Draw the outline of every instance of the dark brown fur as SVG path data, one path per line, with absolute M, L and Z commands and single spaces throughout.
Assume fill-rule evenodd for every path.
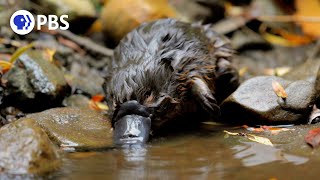
M 165 122 L 176 118 L 188 112 L 197 112 L 204 110 L 214 115 L 219 115 L 219 108 L 217 104 L 237 88 L 238 84 L 238 78 L 237 71 L 229 64 L 233 53 L 227 40 L 211 31 L 209 26 L 192 25 L 172 19 L 164 19 L 153 22 L 143 24 L 131 32 L 123 39 L 115 50 L 113 61 L 110 70 L 112 76 L 107 78 L 106 85 L 107 100 L 110 100 L 110 106 L 114 107 L 115 113 L 122 103 L 131 100 L 136 100 L 142 105 L 152 110 L 152 122 L 153 126 L 159 126 Z

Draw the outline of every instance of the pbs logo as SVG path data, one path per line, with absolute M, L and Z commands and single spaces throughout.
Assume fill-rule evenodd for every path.
M 25 35 L 31 32 L 33 29 L 35 25 L 35 20 L 33 16 L 29 11 L 23 10 L 18 10 L 11 16 L 10 21 L 10 25 L 13 31 L 18 34 L 21 35 Z
M 35 26 L 35 19 L 34 17 L 29 11 L 25 10 L 18 10 L 11 16 L 10 21 L 10 25 L 13 31 L 18 34 L 21 35 L 25 35 L 31 32 Z M 47 15 L 49 16 L 41 15 L 36 15 L 37 20 L 37 25 L 36 30 L 40 30 L 42 25 L 47 25 L 47 26 L 49 30 L 54 30 L 58 29 L 63 30 L 67 30 L 69 27 L 69 23 L 64 19 L 68 19 L 68 15 L 62 15 L 59 17 L 55 15 Z

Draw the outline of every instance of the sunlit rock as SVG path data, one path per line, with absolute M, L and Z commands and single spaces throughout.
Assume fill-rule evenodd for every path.
M 100 113 L 91 110 L 78 108 L 69 108 L 56 108 L 47 110 L 39 113 L 31 114 L 26 117 L 30 118 L 35 119 L 45 130 L 49 136 L 57 144 L 62 148 L 66 150 L 78 150 L 99 149 L 111 147 L 113 143 L 112 138 L 112 130 L 110 121 L 104 116 Z
M 0 173 L 2 172 L 12 174 L 21 174 L 32 173 L 39 174 L 49 172 L 59 167 L 60 163 L 59 155 L 56 147 L 51 142 L 45 132 L 41 128 L 34 120 L 30 119 L 22 119 L 24 120 L 19 120 L 4 126 L 0 130 Z

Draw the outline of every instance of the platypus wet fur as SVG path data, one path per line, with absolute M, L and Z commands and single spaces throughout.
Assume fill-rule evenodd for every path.
M 122 139 L 132 138 L 136 141 L 140 141 L 141 128 L 146 128 L 146 134 L 142 141 L 147 141 L 150 128 L 154 130 L 159 128 L 168 121 L 173 121 L 178 118 L 189 114 L 201 113 L 213 118 L 219 118 L 220 110 L 218 104 L 234 91 L 239 85 L 237 70 L 231 66 L 231 62 L 233 51 L 227 38 L 218 34 L 211 30 L 209 25 L 203 26 L 196 24 L 191 24 L 172 19 L 162 19 L 152 22 L 143 24 L 128 34 L 123 38 L 115 49 L 112 64 L 109 69 L 111 76 L 106 78 L 105 89 L 109 105 L 113 110 L 113 116 L 112 120 L 115 131 L 115 137 L 117 142 Z

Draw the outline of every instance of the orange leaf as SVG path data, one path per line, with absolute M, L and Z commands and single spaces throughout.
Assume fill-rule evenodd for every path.
M 277 96 L 283 98 L 287 98 L 287 94 L 284 89 L 282 85 L 278 82 L 276 81 L 272 81 L 272 85 L 273 89 Z
M 13 64 L 7 61 L 0 60 L 0 66 L 2 73 L 5 73 L 11 69 L 12 65 Z
M 104 95 L 100 94 L 99 94 L 92 96 L 91 100 L 95 102 L 100 102 L 104 99 Z
M 315 128 L 317 129 L 310 130 L 306 136 L 305 137 L 305 141 L 314 148 L 318 147 L 320 144 L 320 128 Z
M 320 2 L 315 0 L 295 0 L 295 6 L 297 10 L 295 15 L 298 17 L 308 17 L 312 18 L 313 17 L 315 19 L 320 17 Z M 306 21 L 302 21 L 296 22 L 299 24 L 300 24 L 304 33 L 315 37 L 320 37 L 320 22 L 318 18 L 318 21 L 311 22 Z
M 89 100 L 89 105 L 90 109 L 99 111 L 103 110 L 107 110 L 109 109 L 107 105 L 103 103 L 100 102 L 105 98 L 104 95 L 100 94 L 98 94 L 93 96 L 92 97 L 90 101 Z

